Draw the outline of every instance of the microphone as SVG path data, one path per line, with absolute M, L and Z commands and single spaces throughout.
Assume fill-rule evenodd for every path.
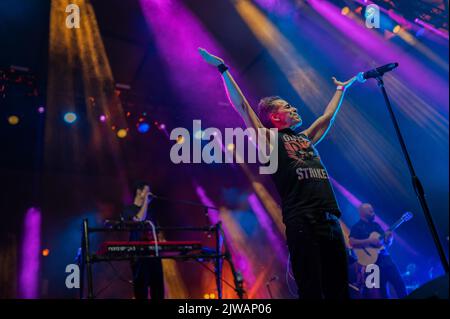
M 399 64 L 395 62 L 396 63 L 390 63 L 374 69 L 370 70 L 366 72 L 362 72 L 358 73 L 357 78 L 358 82 L 364 83 L 367 79 L 379 77 L 390 71 L 391 71 L 396 68 Z

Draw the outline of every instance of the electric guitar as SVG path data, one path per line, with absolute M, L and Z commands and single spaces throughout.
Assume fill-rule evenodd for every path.
M 365 266 L 372 264 L 375 264 L 378 258 L 379 254 L 381 250 L 386 248 L 384 244 L 380 247 L 375 247 L 371 246 L 362 248 L 352 248 L 357 258 L 357 261 L 360 265 Z M 405 222 L 409 221 L 414 215 L 410 212 L 405 212 L 399 220 L 389 227 L 388 231 L 393 231 Z M 373 232 L 369 235 L 368 239 L 377 239 L 380 241 L 384 241 L 383 236 L 377 232 Z

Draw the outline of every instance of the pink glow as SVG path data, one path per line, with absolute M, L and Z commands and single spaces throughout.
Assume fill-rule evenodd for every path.
M 281 16 L 286 15 L 294 11 L 295 9 L 292 4 L 288 1 L 284 0 L 255 0 L 255 1 L 259 6 L 265 10 L 270 13 L 274 13 Z
M 246 284 L 250 286 L 254 283 L 255 279 L 253 274 L 250 260 L 233 247 L 232 237 L 228 228 L 223 223 L 222 225 L 232 257 L 237 269 L 242 272 L 244 279 Z M 198 185 L 195 188 L 198 195 L 201 201 L 204 205 L 209 206 L 217 207 L 207 195 L 205 190 L 202 186 Z M 208 216 L 212 224 L 215 224 L 220 221 L 219 213 L 215 210 L 208 210 Z
M 279 260 L 284 261 L 287 259 L 286 252 L 286 248 L 280 240 L 276 235 L 273 229 L 271 221 L 261 203 L 255 193 L 253 193 L 248 197 L 248 201 L 258 220 L 260 225 L 266 233 L 271 244 L 271 247 L 276 251 Z
M 416 23 L 426 29 L 427 29 L 441 37 L 447 40 L 449 40 L 449 34 L 444 32 L 425 22 L 417 18 L 415 19 L 415 23 Z
M 363 203 L 351 193 L 334 179 L 330 177 L 330 179 L 334 187 L 335 188 L 353 205 L 351 206 L 358 207 Z
M 198 51 L 199 47 L 205 48 L 210 52 L 223 58 L 229 63 L 224 52 L 202 24 L 185 6 L 182 0 L 139 0 L 150 31 L 153 35 L 157 48 L 168 74 L 170 80 L 181 100 L 187 104 L 186 112 L 204 115 L 204 108 L 225 98 L 221 82 L 221 78 L 215 68 L 203 61 Z
M 31 207 L 26 213 L 24 221 L 22 248 L 21 264 L 19 277 L 19 293 L 21 298 L 28 299 L 33 299 L 38 297 L 38 285 L 40 257 L 40 239 L 41 217 L 41 213 L 39 209 Z
M 198 185 L 196 187 L 196 191 L 197 195 L 202 203 L 207 206 L 215 207 L 214 203 L 209 199 L 203 187 L 202 187 Z M 208 216 L 212 224 L 216 224 L 220 221 L 219 217 L 219 213 L 217 210 L 209 209 L 208 210 Z

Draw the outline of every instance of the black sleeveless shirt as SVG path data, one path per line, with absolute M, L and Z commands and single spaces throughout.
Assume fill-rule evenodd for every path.
M 278 169 L 272 176 L 282 201 L 282 207 L 283 221 L 285 224 L 291 220 L 301 216 L 306 213 L 325 212 L 334 213 L 338 218 L 341 215 L 327 172 L 321 161 L 318 153 L 313 144 L 305 134 L 301 133 L 296 133 L 289 128 L 278 131 Z

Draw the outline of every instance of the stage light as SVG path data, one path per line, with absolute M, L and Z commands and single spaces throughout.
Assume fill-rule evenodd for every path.
M 420 28 L 416 33 L 416 35 L 415 33 L 416 37 L 420 37 L 424 35 L 425 34 L 425 30 L 424 28 Z
M 206 293 L 207 294 L 204 294 L 203 298 L 206 299 L 210 299 L 210 295 Z
M 126 137 L 127 135 L 128 134 L 126 129 L 121 129 L 117 131 L 117 136 L 118 138 L 122 138 L 122 139 Z
M 21 261 L 18 280 L 19 297 L 26 299 L 34 299 L 38 297 L 39 293 L 40 253 L 41 223 L 41 211 L 37 208 L 32 207 L 28 209 L 24 218 Z
M 41 105 L 38 109 L 38 111 L 41 115 L 42 114 L 45 112 L 45 108 L 42 106 Z
M 164 125 L 163 123 L 159 125 L 159 129 L 164 130 L 166 128 L 165 123 Z
M 141 133 L 145 133 L 149 131 L 150 127 L 150 125 L 148 123 L 144 122 L 138 124 L 138 131 Z
M 216 297 L 214 293 L 210 293 L 209 298 L 211 299 L 215 299 Z
M 70 124 L 74 123 L 77 119 L 77 115 L 75 113 L 71 112 L 66 112 L 68 113 L 65 113 L 64 117 L 64 121 L 69 124 Z
M 10 125 L 16 125 L 18 124 L 20 120 L 18 116 L 14 115 L 8 117 L 8 121 Z
M 400 32 L 401 28 L 401 26 L 400 25 L 396 25 L 393 29 L 393 33 L 396 34 Z
M 47 249 L 43 249 L 42 252 L 42 256 L 46 257 L 49 256 L 50 252 L 49 249 L 45 248 Z
M 176 142 L 177 144 L 181 144 L 184 143 L 185 140 L 183 136 L 181 135 L 180 134 L 177 138 Z
M 101 122 L 105 122 L 106 120 L 106 116 L 104 115 L 100 115 L 99 119 Z
M 350 13 L 350 8 L 346 6 L 347 7 L 342 8 L 341 13 L 343 15 L 348 15 L 346 14 Z

